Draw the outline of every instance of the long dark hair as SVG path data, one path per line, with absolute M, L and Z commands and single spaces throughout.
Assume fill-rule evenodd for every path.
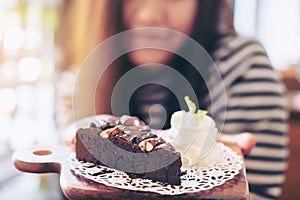
M 233 4 L 233 0 L 199 0 L 196 19 L 190 37 L 197 41 L 210 54 L 212 54 L 215 48 L 216 41 L 226 36 L 236 34 L 233 25 L 233 12 L 232 8 Z M 191 64 L 182 59 L 175 56 L 168 63 L 182 74 L 190 81 L 191 85 L 196 93 L 198 100 L 199 107 L 205 110 L 210 103 L 210 100 L 206 98 L 208 93 L 208 89 L 204 80 L 190 65 Z M 109 112 L 111 111 L 106 109 L 110 107 L 110 97 L 101 95 L 105 89 L 105 94 L 110 94 L 107 90 L 112 90 L 113 86 L 119 77 L 129 69 L 133 65 L 126 55 L 119 58 L 112 66 L 111 70 L 107 74 L 108 80 L 111 80 L 110 89 L 105 86 L 105 88 L 100 89 L 103 84 L 100 81 L 98 91 L 102 89 L 102 92 L 98 92 L 99 99 L 95 101 L 101 103 L 97 106 L 96 104 L 96 109 L 98 113 Z M 122 23 L 122 12 L 123 0 L 114 0 L 112 1 L 108 1 L 105 9 L 106 15 L 104 19 L 105 21 L 105 38 L 107 38 L 125 30 L 125 29 Z M 167 103 L 171 109 L 168 114 L 172 113 L 178 109 L 178 102 L 171 101 Z M 133 110 L 133 115 L 140 115 Z M 165 128 L 169 126 L 169 124 L 165 124 Z M 169 121 L 170 115 L 168 119 Z

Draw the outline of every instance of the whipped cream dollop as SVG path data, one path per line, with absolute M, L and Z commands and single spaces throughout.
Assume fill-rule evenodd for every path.
M 199 113 L 187 112 L 182 110 L 174 113 L 171 118 L 171 129 L 169 130 L 171 135 L 171 143 L 175 148 L 181 152 L 183 166 L 192 166 L 201 164 L 208 156 L 212 151 L 216 143 L 216 139 L 218 131 L 215 123 L 213 119 L 205 113 Z

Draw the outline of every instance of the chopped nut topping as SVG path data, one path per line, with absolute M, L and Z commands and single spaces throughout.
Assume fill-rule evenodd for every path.
M 121 124 L 129 126 L 129 125 L 133 125 L 133 121 L 132 117 L 127 115 L 123 115 L 120 119 Z
M 143 151 L 147 151 L 148 152 L 152 150 L 154 148 L 152 144 L 151 143 L 151 142 L 146 141 L 142 141 L 139 145 L 140 149 Z
M 120 130 L 118 128 L 114 127 L 115 128 L 110 128 L 105 130 L 100 133 L 100 136 L 104 138 L 108 138 L 110 135 L 114 135 L 118 134 Z
M 138 146 L 139 146 L 142 151 L 146 151 L 148 152 L 152 151 L 154 147 L 155 147 L 157 142 L 157 138 L 150 138 L 145 140 L 144 140 L 140 142 Z
M 103 138 L 108 138 L 110 134 L 111 130 L 109 129 L 107 129 L 103 131 L 100 133 L 100 136 Z

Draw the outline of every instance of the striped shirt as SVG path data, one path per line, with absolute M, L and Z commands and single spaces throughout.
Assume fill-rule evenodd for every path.
M 289 152 L 287 147 L 288 143 L 287 131 L 288 131 L 287 121 L 288 115 L 286 107 L 287 102 L 284 97 L 285 89 L 278 75 L 272 66 L 263 47 L 255 39 L 238 36 L 233 36 L 222 39 L 219 43 L 219 47 L 213 54 L 213 58 L 221 73 L 226 93 L 227 106 L 212 105 L 218 108 L 215 115 L 220 118 L 225 118 L 225 122 L 222 131 L 223 133 L 234 134 L 245 132 L 249 132 L 253 133 L 257 141 L 257 145 L 245 159 L 246 170 L 251 194 L 251 199 L 276 199 L 281 193 L 281 189 L 284 179 L 285 171 L 287 167 L 287 157 Z
M 253 133 L 257 141 L 257 145 L 250 154 L 245 157 L 246 172 L 251 194 L 251 199 L 271 199 L 278 198 L 281 192 L 281 187 L 284 180 L 284 175 L 287 164 L 288 149 L 287 126 L 287 120 L 288 116 L 286 106 L 286 100 L 284 97 L 285 89 L 280 81 L 280 77 L 272 67 L 264 48 L 256 40 L 239 36 L 230 36 L 219 41 L 217 49 L 213 52 L 212 57 L 217 67 L 221 80 L 215 78 L 212 74 L 208 84 L 207 82 L 211 103 L 205 108 L 219 125 L 219 130 L 224 133 L 231 134 L 236 134 L 244 132 L 248 132 Z M 183 99 L 182 95 L 175 94 L 170 88 L 174 86 L 180 87 L 182 82 L 175 78 L 169 73 L 162 73 L 153 78 L 152 83 L 158 84 L 150 84 L 143 86 L 136 90 L 131 97 L 130 110 L 130 114 L 139 117 L 154 128 L 168 128 L 171 114 L 180 108 L 178 97 Z M 197 83 L 199 87 L 194 91 L 202 95 L 199 83 Z M 189 94 L 183 87 L 177 91 Z M 159 84 L 166 82 L 167 87 L 163 87 Z M 122 90 L 126 92 L 126 85 Z M 147 77 L 151 73 L 147 73 Z

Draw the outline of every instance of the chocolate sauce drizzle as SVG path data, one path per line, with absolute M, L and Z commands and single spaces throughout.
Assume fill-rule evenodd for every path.
M 162 138 L 158 138 L 157 135 L 153 134 L 150 127 L 138 118 L 132 116 L 124 115 L 120 117 L 112 117 L 106 120 L 102 119 L 95 122 L 92 122 L 90 125 L 91 128 L 99 128 L 101 133 L 102 131 L 110 129 L 109 133 L 109 137 L 108 137 L 110 140 L 119 139 L 125 140 L 126 143 L 131 144 L 132 148 L 134 152 L 138 147 L 141 151 L 145 151 L 145 149 L 141 149 L 139 145 L 140 145 L 142 141 L 148 140 L 152 138 L 156 138 L 152 140 L 151 141 L 151 145 L 153 145 L 153 149 L 158 146 L 166 143 Z

